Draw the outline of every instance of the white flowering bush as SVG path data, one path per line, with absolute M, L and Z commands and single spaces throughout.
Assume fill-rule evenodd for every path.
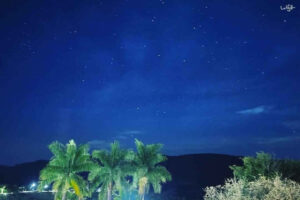
M 213 187 L 207 187 L 205 190 L 206 193 L 204 197 L 205 200 L 300 200 L 300 184 L 288 179 L 283 179 L 278 176 L 271 178 L 267 178 L 262 176 L 257 179 L 249 182 L 245 180 L 229 179 L 225 182 L 225 184 L 221 186 L 221 185 Z

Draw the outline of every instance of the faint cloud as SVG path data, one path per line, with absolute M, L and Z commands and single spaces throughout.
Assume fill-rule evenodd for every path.
M 114 138 L 117 140 L 124 140 L 128 139 L 128 136 L 120 135 L 118 135 Z
M 264 106 L 260 106 L 248 109 L 242 110 L 236 112 L 237 114 L 248 115 L 255 115 L 267 112 L 272 108 L 270 106 L 266 106 L 262 105 Z
M 142 131 L 136 130 L 131 130 L 127 131 L 121 132 L 121 135 L 139 135 L 143 134 Z
M 279 115 L 298 115 L 300 112 L 300 110 L 298 106 L 289 106 L 291 107 L 280 108 L 276 108 L 275 111 L 274 109 L 272 113 Z
M 203 138 L 200 140 L 193 139 L 186 143 L 181 144 L 177 142 L 178 143 L 169 144 L 163 148 L 163 152 L 168 155 L 178 155 L 189 154 L 208 153 L 206 152 L 215 153 L 219 153 L 223 154 L 227 152 L 224 152 L 225 148 L 227 150 L 231 147 L 235 146 L 239 146 L 241 143 L 241 141 L 235 138 L 225 137 L 215 136 L 213 137 L 207 138 Z M 214 142 L 211 141 L 216 141 Z
M 123 131 L 118 134 L 115 138 L 115 139 L 120 140 L 124 140 L 136 137 L 140 135 L 141 135 L 145 134 L 141 131 L 139 130 L 125 130 L 127 131 Z
M 258 138 L 256 141 L 257 144 L 275 144 L 288 142 L 293 141 L 300 140 L 300 136 L 287 136 L 285 137 L 281 137 L 265 138 Z
M 295 130 L 300 130 L 300 120 L 291 120 L 293 121 L 289 121 L 283 122 L 284 125 L 289 128 Z
M 92 149 L 96 149 L 94 148 L 100 149 L 104 149 L 109 148 L 110 144 L 110 142 L 103 140 L 91 140 L 93 141 L 89 141 L 88 144 Z
M 92 140 L 88 142 L 88 144 L 91 148 L 92 149 L 109 149 L 111 143 L 115 140 L 122 140 L 121 144 L 122 143 L 123 143 L 122 145 L 128 146 L 128 140 L 143 134 L 143 132 L 138 130 L 125 130 L 127 131 L 118 132 L 120 133 L 110 139 L 106 140 Z

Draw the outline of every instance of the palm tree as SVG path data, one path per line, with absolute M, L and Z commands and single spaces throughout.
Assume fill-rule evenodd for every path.
M 54 142 L 49 145 L 49 149 L 53 154 L 53 156 L 45 168 L 41 170 L 40 174 L 40 178 L 39 189 L 42 190 L 46 184 L 47 185 L 53 184 L 52 187 L 55 192 L 56 192 L 54 200 L 65 200 L 66 196 L 70 189 L 74 190 L 75 193 L 79 200 L 84 197 L 83 196 L 87 195 L 87 186 L 86 181 L 78 174 L 84 172 L 88 172 L 94 165 L 90 158 L 89 149 L 88 145 L 80 145 L 78 148 L 73 140 L 70 140 L 68 144 L 64 145 L 58 142 Z
M 113 192 L 120 192 L 122 188 L 122 183 L 127 175 L 129 175 L 130 167 L 128 162 L 133 158 L 131 151 L 121 149 L 118 142 L 116 141 L 111 144 L 111 151 L 101 150 L 97 150 L 93 151 L 92 156 L 94 160 L 98 162 L 98 166 L 93 169 L 89 175 L 88 179 L 91 183 L 95 189 L 101 185 L 101 188 L 99 194 L 99 199 L 103 199 L 112 200 L 113 198 Z
M 134 176 L 134 182 L 137 186 L 140 199 L 144 200 L 145 194 L 149 192 L 151 184 L 155 193 L 161 193 L 162 188 L 161 184 L 171 180 L 171 175 L 166 168 L 158 164 L 168 159 L 160 153 L 162 146 L 161 144 L 157 144 L 145 145 L 140 141 L 136 139 L 135 141 L 137 152 L 135 155 L 134 164 L 136 168 L 136 172 Z

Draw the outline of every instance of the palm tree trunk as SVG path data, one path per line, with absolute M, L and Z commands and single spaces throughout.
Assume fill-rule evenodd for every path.
M 141 193 L 140 195 L 139 193 L 138 199 L 140 200 L 144 200 L 145 198 L 145 193 Z
M 139 181 L 139 190 L 140 200 L 144 200 L 146 191 L 147 184 L 148 182 L 148 178 L 146 177 L 142 177 Z
M 109 183 L 107 193 L 107 200 L 112 200 L 112 183 Z
M 66 192 L 63 192 L 62 196 L 62 200 L 66 200 Z

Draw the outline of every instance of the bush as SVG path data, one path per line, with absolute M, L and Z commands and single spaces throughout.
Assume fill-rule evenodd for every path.
M 283 179 L 278 176 L 271 178 L 267 178 L 262 176 L 254 180 L 249 182 L 243 179 L 228 179 L 223 186 L 207 187 L 205 190 L 206 193 L 204 197 L 205 200 L 300 200 L 300 184 L 291 180 L 287 179 Z
M 300 183 L 300 161 L 290 160 L 280 160 L 276 159 L 270 154 L 262 152 L 258 152 L 255 157 L 248 157 L 248 156 L 243 158 L 243 166 L 229 166 L 233 171 L 234 177 L 238 179 L 243 179 L 247 181 L 255 181 L 258 177 L 263 176 L 269 178 L 275 177 L 278 174 L 284 178 L 290 179 Z

